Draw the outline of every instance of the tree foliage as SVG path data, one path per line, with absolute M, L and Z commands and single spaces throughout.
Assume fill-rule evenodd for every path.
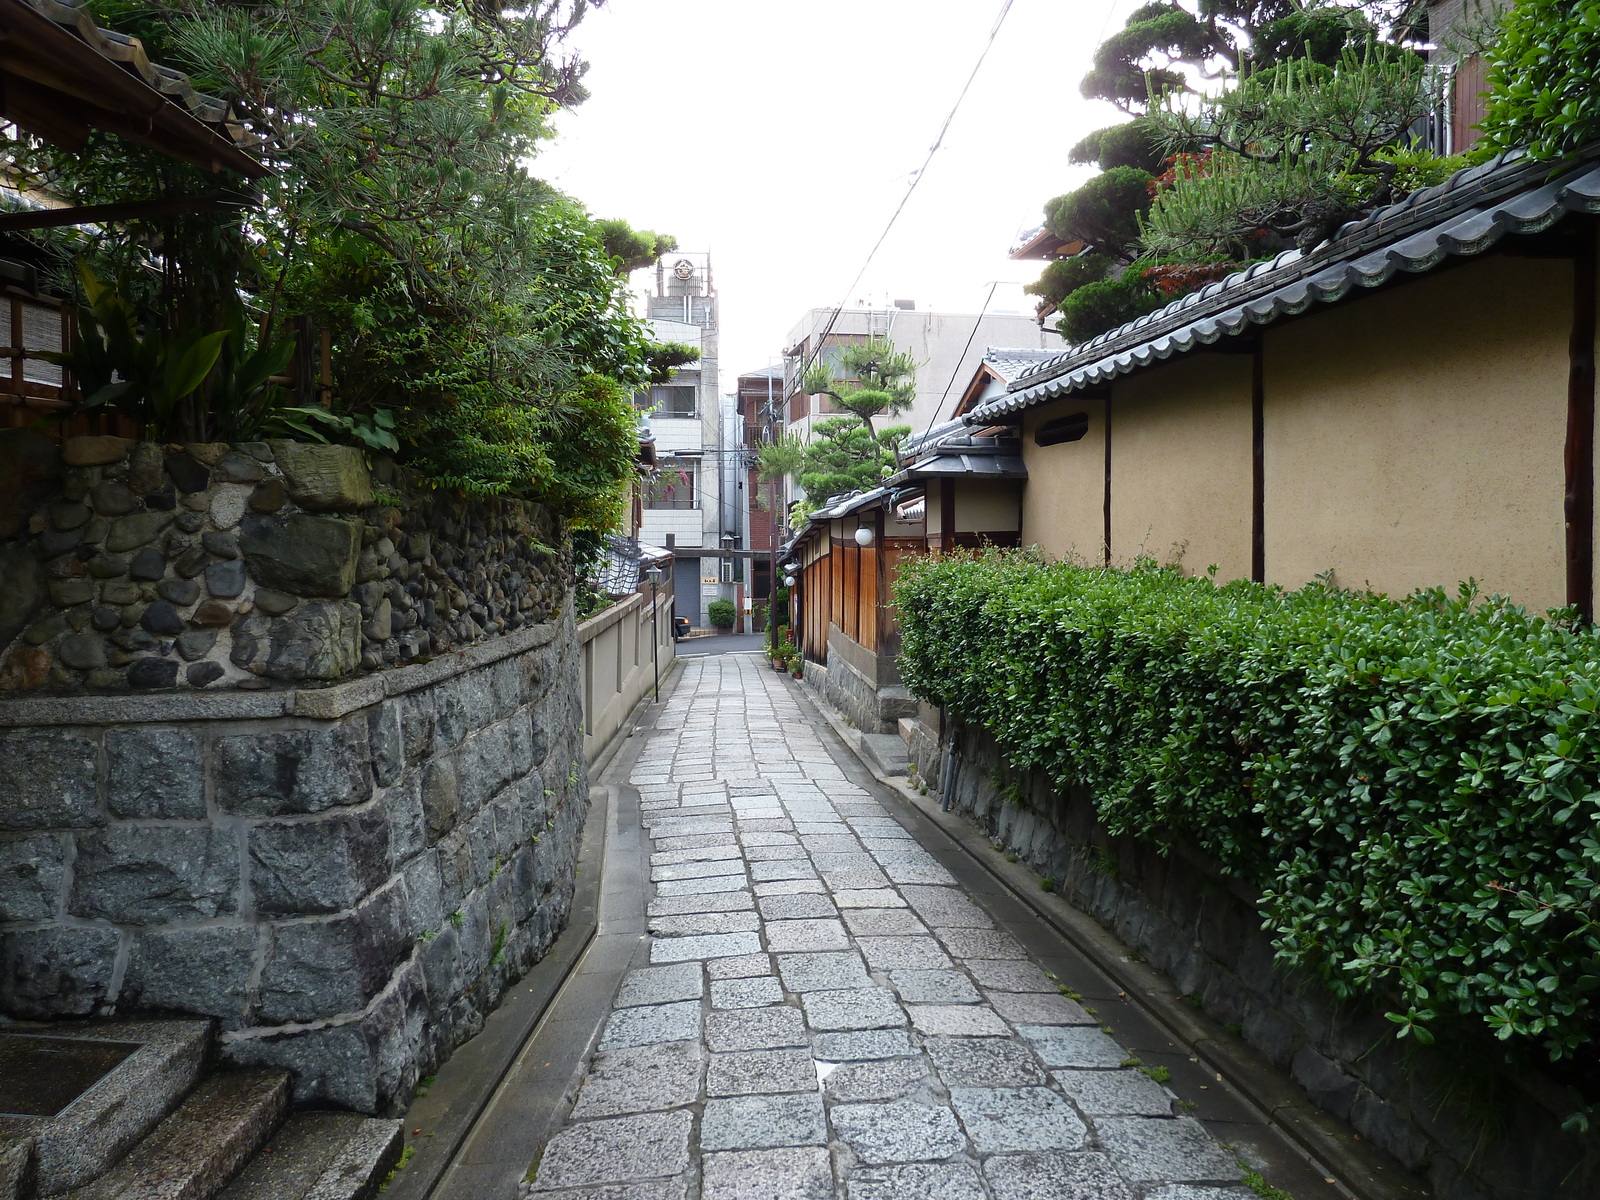
M 602 520 L 613 510 L 633 457 L 630 393 L 671 365 L 627 310 L 624 275 L 672 240 L 616 221 L 599 222 L 531 174 L 527 167 L 559 106 L 582 100 L 584 63 L 559 51 L 563 37 L 590 7 L 586 0 L 543 0 L 517 7 L 471 0 L 309 0 L 267 7 L 250 0 L 104 0 L 95 11 L 109 25 L 141 37 L 154 58 L 187 70 L 200 88 L 231 97 L 272 173 L 255 207 L 107 226 L 87 250 L 105 277 L 119 279 L 146 328 L 167 339 L 217 332 L 231 299 L 246 299 L 250 347 L 280 344 L 303 315 L 330 336 L 335 397 L 350 426 L 386 411 L 412 461 L 439 483 L 467 490 L 537 495 L 578 520 Z M 78 203 L 242 193 L 240 188 L 116 139 L 98 138 L 84 153 L 67 155 L 24 138 L 5 146 L 18 171 Z M 195 393 L 182 433 L 210 437 L 229 425 L 215 376 Z
M 819 362 L 807 371 L 802 385 L 809 395 L 828 395 L 837 406 L 857 417 L 871 434 L 873 417 L 882 414 L 899 415 L 915 400 L 915 374 L 919 365 L 911 355 L 897 350 L 885 337 L 872 335 L 864 342 L 840 346 L 838 362 L 832 366 Z
M 1259 890 L 1261 912 L 1283 964 L 1318 973 L 1338 996 L 1369 995 L 1385 1006 L 1397 1035 L 1426 1042 L 1450 1019 L 1562 1059 L 1595 1040 L 1594 999 L 1600 984 L 1600 633 L 1560 612 L 1550 621 L 1464 585 L 1454 598 L 1435 588 L 1400 600 L 1313 584 L 1292 593 L 1241 581 L 1222 586 L 1147 562 L 1125 571 L 1048 563 L 1023 553 L 908 560 L 895 590 L 904 642 L 900 665 L 911 690 L 996 738 L 1015 769 L 1041 771 L 1057 788 L 1085 788 L 1109 831 L 1165 847 L 1192 844 Z
M 1215 263 L 1265 253 L 1296 237 L 1310 240 L 1356 209 L 1385 201 L 1407 176 L 1383 158 L 1417 114 L 1411 100 L 1420 91 L 1420 60 L 1398 67 L 1405 54 L 1391 47 L 1416 38 L 1422 6 L 1411 0 L 1311 0 L 1156 0 L 1137 9 L 1100 47 L 1080 89 L 1087 98 L 1108 100 L 1134 120 L 1096 131 L 1071 148 L 1070 162 L 1098 164 L 1102 173 L 1045 205 L 1045 228 L 1066 243 L 1081 242 L 1092 263 L 1071 269 L 1053 263 L 1029 290 L 1041 298 L 1041 313 L 1057 309 L 1062 335 L 1076 343 L 1125 323 L 1182 294 L 1184 281 L 1199 286 L 1217 276 Z M 1231 119 L 1244 137 L 1219 140 L 1218 129 Z M 1369 57 L 1392 69 L 1351 70 L 1353 52 L 1363 67 Z M 1166 204 L 1156 236 L 1146 228 L 1147 216 Z M 1183 157 L 1204 151 L 1204 166 Z
M 1486 153 L 1522 147 L 1537 159 L 1555 159 L 1575 151 L 1600 137 L 1600 96 L 1594 83 L 1600 76 L 1600 0 L 1521 0 L 1503 19 L 1499 36 L 1489 48 L 1488 99 L 1481 145 Z
M 1421 56 L 1409 50 L 1370 42 L 1359 48 L 1346 48 L 1331 66 L 1309 58 L 1291 60 L 1245 76 L 1234 86 L 1197 102 L 1170 97 L 1147 117 L 1168 153 L 1182 156 L 1198 150 L 1201 156 L 1183 159 L 1150 208 L 1141 241 L 1145 250 L 1160 255 L 1233 254 L 1247 257 L 1256 246 L 1288 243 L 1308 247 L 1322 240 L 1342 222 L 1372 206 L 1394 202 L 1418 185 L 1419 175 L 1434 183 L 1459 164 L 1410 148 L 1410 127 L 1436 108 L 1439 99 Z

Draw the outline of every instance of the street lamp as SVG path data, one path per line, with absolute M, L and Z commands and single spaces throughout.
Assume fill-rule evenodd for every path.
M 658 656 L 659 636 L 657 626 L 658 602 L 658 587 L 663 578 L 663 573 L 659 565 L 652 565 L 645 573 L 652 590 L 652 662 L 654 678 L 654 701 L 659 703 L 659 669 Z
M 855 530 L 854 539 L 858 546 L 865 548 L 873 545 L 874 539 L 874 530 L 869 526 L 861 525 Z

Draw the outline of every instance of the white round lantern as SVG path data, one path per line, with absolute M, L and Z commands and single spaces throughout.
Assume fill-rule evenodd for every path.
M 867 526 L 858 526 L 854 534 L 854 539 L 858 546 L 864 547 L 868 547 L 872 545 L 874 541 L 874 532 L 872 528 Z

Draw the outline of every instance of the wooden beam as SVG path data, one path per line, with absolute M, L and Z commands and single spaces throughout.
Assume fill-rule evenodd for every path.
M 1112 551 L 1112 419 L 1110 394 L 1107 390 L 1103 404 L 1104 464 L 1103 521 L 1103 564 L 1110 567 Z
M 1263 339 L 1257 338 L 1254 345 L 1251 380 L 1252 426 L 1251 579 L 1258 583 L 1265 583 L 1264 428 L 1264 364 Z
M 1582 237 L 1574 261 L 1573 313 L 1569 347 L 1567 425 L 1564 452 L 1565 500 L 1566 604 L 1577 608 L 1583 620 L 1593 622 L 1594 461 L 1596 296 L 1597 279 L 1595 221 L 1582 218 Z
M 0 232 L 7 232 L 85 224 L 102 224 L 125 220 L 146 219 L 223 209 L 251 207 L 253 202 L 245 199 L 214 196 L 192 196 L 8 213 L 0 214 Z

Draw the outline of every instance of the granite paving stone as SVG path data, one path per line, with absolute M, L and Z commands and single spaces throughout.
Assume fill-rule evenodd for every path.
M 911 1054 L 915 1050 L 906 1031 L 897 1029 L 819 1033 L 812 1037 L 812 1051 L 819 1061 L 839 1062 L 893 1058 Z
M 883 1104 L 841 1104 L 833 1107 L 830 1113 L 834 1129 L 860 1160 L 870 1165 L 947 1159 L 965 1150 L 966 1140 L 951 1109 L 910 1100 L 901 1100 Z
M 870 988 L 835 991 L 807 992 L 802 995 L 802 1004 L 807 1023 L 814 1031 L 860 1030 L 900 1027 L 907 1023 L 906 1013 L 889 989 Z
M 1164 1117 L 1172 1115 L 1172 1095 L 1164 1088 L 1133 1067 L 1117 1070 L 1065 1070 L 1052 1072 L 1051 1079 L 1085 1113 L 1093 1116 L 1106 1115 L 1131 1115 Z
M 854 936 L 886 936 L 927 935 L 930 931 L 912 912 L 903 908 L 859 908 L 846 910 L 842 915 L 845 924 Z
M 656 1005 L 676 1001 L 697 1000 L 705 994 L 701 966 L 696 963 L 683 963 L 659 967 L 643 968 L 629 972 L 621 984 L 615 1004 L 618 1008 L 642 1005 Z
M 768 897 L 784 895 L 811 894 L 825 894 L 829 890 L 819 877 L 772 880 L 756 883 L 754 889 L 756 897 Z
M 899 893 L 887 888 L 874 888 L 870 889 L 838 889 L 833 892 L 833 898 L 839 909 L 867 908 L 906 907 L 907 902 Z
M 707 1095 L 723 1096 L 815 1090 L 818 1084 L 816 1066 L 807 1048 L 736 1052 L 711 1055 L 707 1078 Z
M 1119 1068 L 1130 1055 L 1116 1042 L 1098 1028 L 1020 1025 L 1017 1032 L 1029 1042 L 1044 1064 L 1049 1067 L 1098 1068 Z
M 1023 961 L 970 959 L 964 961 L 963 965 L 984 989 L 1019 992 L 1058 993 L 1058 986 L 1038 967 L 1032 963 Z
M 701 1031 L 701 1004 L 697 1001 L 616 1009 L 609 1019 L 600 1043 L 601 1050 L 699 1038 Z
M 787 991 L 797 992 L 852 989 L 873 986 L 860 954 L 855 951 L 783 954 L 777 956 L 778 971 Z
M 889 972 L 890 980 L 904 1001 L 911 1003 L 955 1004 L 978 1003 L 982 998 L 967 976 L 956 970 L 896 970 Z
M 767 921 L 764 932 L 768 949 L 774 953 L 841 950 L 849 948 L 850 941 L 843 924 L 838 919 L 815 918 L 810 919 Z
M 705 878 L 666 881 L 655 884 L 657 896 L 684 896 L 723 892 L 742 891 L 748 887 L 748 880 L 744 874 L 737 875 L 722 875 Z
M 720 861 L 697 861 L 653 866 L 650 879 L 658 882 L 672 880 L 698 879 L 708 877 L 729 875 L 730 869 L 739 869 L 737 864 Z
M 859 1168 L 847 1178 L 849 1200 L 986 1200 L 976 1169 L 970 1164 L 961 1162 L 945 1163 L 915 1163 L 884 1167 Z
M 1042 1087 L 992 1088 L 985 1087 L 950 1087 L 951 1103 L 978 1152 L 984 1154 L 1031 1150 L 1076 1150 L 1084 1147 L 1088 1129 L 1068 1101 L 1052 1090 Z
M 705 1156 L 700 1200 L 833 1200 L 835 1193 L 830 1154 L 823 1147 L 786 1147 L 773 1149 L 712 1153 Z
M 711 960 L 706 963 L 706 971 L 713 981 L 726 979 L 745 978 L 772 974 L 772 964 L 770 956 L 763 952 Z
M 978 1086 L 983 1087 L 1044 1085 L 1047 1081 L 1035 1055 L 1025 1046 L 1010 1038 L 990 1037 L 928 1037 L 924 1046 L 941 1078 L 950 1087 Z
M 951 961 L 932 937 L 859 937 L 857 944 L 870 967 L 875 970 L 910 969 L 938 969 L 952 967 Z
M 1027 1024 L 1098 1025 L 1098 1019 L 1090 1014 L 1078 1003 L 1058 994 L 994 991 L 986 994 L 985 999 L 999 1014 L 1014 1024 Z
M 1133 1116 L 1097 1118 L 1096 1130 L 1114 1165 L 1125 1178 L 1136 1183 L 1231 1183 L 1241 1178 L 1241 1170 L 1234 1155 L 1221 1149 L 1197 1119 L 1186 1117 L 1165 1119 Z
M 821 1097 L 815 1091 L 805 1094 L 753 1095 L 707 1100 L 700 1128 L 700 1145 L 706 1151 L 756 1149 L 788 1146 L 825 1145 L 827 1141 L 826 1123 Z
M 815 918 L 838 917 L 838 911 L 832 899 L 825 894 L 800 894 L 764 896 L 757 901 L 761 916 L 769 920 L 785 920 L 803 918 Z
M 715 1051 L 753 1050 L 806 1045 L 807 1041 L 802 1014 L 799 1009 L 787 1006 L 713 1011 L 706 1019 L 706 1044 Z
M 775 977 L 765 975 L 761 976 L 713 981 L 710 989 L 712 1006 L 717 1009 L 729 1009 L 750 1008 L 784 1003 L 783 989 Z
M 1093 1152 L 1072 1153 L 1056 1151 L 993 1156 L 982 1167 L 995 1200 L 1135 1200 L 1134 1194 L 1105 1154 Z M 1152 1193 L 1145 1200 L 1156 1200 Z
M 655 939 L 651 947 L 651 962 L 656 963 L 738 956 L 758 952 L 761 948 L 759 935 L 754 932 L 710 934 Z
M 909 1005 L 908 1010 L 913 1026 L 921 1033 L 929 1035 L 970 1036 L 987 1036 L 1006 1037 L 1013 1031 L 991 1010 L 978 1005 Z
M 941 927 L 936 930 L 936 935 L 951 955 L 963 959 L 1026 959 L 1027 955 L 1021 945 L 1010 935 L 999 930 L 955 927 Z
M 640 731 L 631 770 L 648 854 L 646 920 L 633 970 L 625 972 L 565 1126 L 549 1142 L 525 1193 L 557 1200 L 1246 1200 L 1235 1159 L 1192 1119 L 1173 1117 L 1172 1094 L 1122 1063 L 1131 1055 L 1027 956 L 1024 947 L 966 895 L 937 856 L 839 763 L 787 676 L 762 669 L 758 655 L 736 653 L 684 660 L 676 685 Z
M 697 1041 L 623 1048 L 598 1054 L 590 1068 L 572 1112 L 575 1119 L 668 1109 L 690 1104 L 698 1100 L 705 1057 Z
M 922 1089 L 930 1082 L 927 1064 L 920 1058 L 893 1058 L 869 1061 L 835 1064 L 824 1079 L 824 1093 L 831 1102 L 854 1102 L 895 1100 Z
M 688 1168 L 692 1116 L 688 1111 L 680 1111 L 598 1120 L 571 1125 L 552 1137 L 541 1158 L 535 1189 L 546 1190 L 679 1174 Z
M 740 932 L 757 932 L 761 925 L 756 913 L 745 911 L 721 913 L 708 913 L 673 915 L 649 918 L 648 931 L 659 937 L 677 937 L 708 934 Z

